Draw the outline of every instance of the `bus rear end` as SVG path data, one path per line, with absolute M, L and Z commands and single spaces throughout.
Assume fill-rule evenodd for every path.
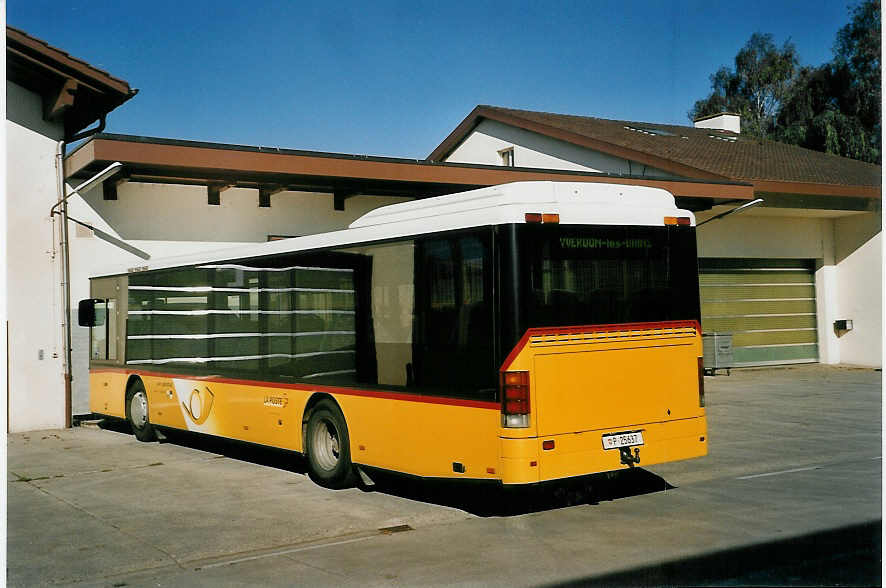
M 511 351 L 500 367 L 501 423 L 501 476 L 504 484 L 522 484 L 637 467 L 703 456 L 707 453 L 697 272 L 694 228 L 686 223 L 660 226 L 603 226 L 544 224 L 511 225 L 503 253 L 503 314 L 513 317 L 515 345 L 502 340 Z

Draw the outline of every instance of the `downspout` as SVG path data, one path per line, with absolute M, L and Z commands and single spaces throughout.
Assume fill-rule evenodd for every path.
M 64 332 L 64 389 L 65 397 L 64 402 L 65 428 L 72 428 L 72 349 L 70 264 L 68 218 L 68 206 L 64 178 L 64 154 L 66 142 L 73 142 L 85 139 L 104 130 L 106 123 L 106 114 L 102 114 L 97 127 L 67 137 L 58 142 L 56 152 L 56 159 L 58 202 L 61 206 L 62 225 L 61 230 L 61 244 L 63 271 L 63 292 L 65 313 L 62 325 Z
M 70 279 L 69 238 L 67 216 L 68 210 L 67 201 L 65 197 L 64 176 L 64 159 L 65 140 L 60 140 L 57 145 L 56 158 L 58 201 L 61 205 L 61 213 L 62 221 L 60 246 L 62 254 L 63 274 L 62 278 L 64 306 L 65 312 L 62 324 L 64 332 L 64 339 L 65 343 L 64 356 L 65 428 L 70 428 L 72 424 L 72 356 L 71 344 L 72 332 L 70 323 L 71 311 Z
M 105 127 L 106 123 L 106 115 L 102 115 L 99 120 L 99 124 L 92 129 L 88 129 L 86 130 L 68 137 L 67 138 L 67 143 L 73 143 L 82 139 L 90 137 L 103 131 Z

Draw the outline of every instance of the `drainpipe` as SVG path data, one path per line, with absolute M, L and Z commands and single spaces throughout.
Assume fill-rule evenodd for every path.
M 56 214 L 55 209 L 61 205 L 59 213 L 62 219 L 61 238 L 61 247 L 63 259 L 63 284 L 65 315 L 63 322 L 65 349 L 64 369 L 65 391 L 65 428 L 70 428 L 72 424 L 72 347 L 70 269 L 68 218 L 68 209 L 64 178 L 64 152 L 66 143 L 72 143 L 92 136 L 105 130 L 107 112 L 100 115 L 98 124 L 92 128 L 72 135 L 66 134 L 65 138 L 58 142 L 56 152 L 57 186 L 58 200 L 49 213 L 52 218 Z M 134 97 L 138 90 L 132 90 L 126 100 Z
M 72 143 L 90 137 L 95 134 L 100 133 L 103 131 L 106 125 L 106 115 L 102 115 L 99 120 L 99 122 L 96 127 L 81 132 L 68 137 L 67 138 L 67 143 Z
M 64 354 L 65 427 L 70 428 L 72 424 L 72 353 L 71 345 L 72 333 L 70 322 L 71 312 L 69 241 L 69 235 L 67 218 L 68 208 L 65 196 L 64 173 L 63 161 L 65 144 L 65 140 L 60 140 L 57 145 L 56 156 L 58 202 L 61 206 L 62 225 L 61 230 L 61 244 L 63 271 L 63 295 L 65 312 L 63 321 L 64 339 L 65 343 Z
M 119 162 L 113 163 L 100 172 L 76 187 L 68 195 L 64 181 L 64 163 L 63 159 L 65 143 L 63 140 L 58 143 L 56 153 L 57 181 L 59 198 L 49 211 L 51 217 L 57 214 L 61 215 L 62 223 L 60 244 L 63 262 L 63 292 L 65 311 L 65 318 L 63 322 L 65 346 L 64 375 L 65 383 L 65 427 L 70 429 L 72 418 L 72 347 L 70 273 L 70 255 L 68 221 L 72 219 L 68 215 L 68 198 L 92 185 L 103 181 L 115 173 L 123 165 Z M 149 255 L 122 242 L 117 243 L 115 239 L 111 236 L 95 230 L 96 235 L 148 260 Z M 79 221 L 74 221 L 80 224 L 86 224 Z
M 65 428 L 72 428 L 72 344 L 70 268 L 68 216 L 68 207 L 64 179 L 64 154 L 66 142 L 63 138 L 58 142 L 56 152 L 56 162 L 58 201 L 56 206 L 61 205 L 61 216 L 62 220 L 61 235 L 61 244 L 63 271 L 63 293 L 65 314 L 62 324 L 64 332 L 64 356 Z M 93 128 L 70 137 L 70 142 L 86 138 L 104 130 L 106 123 L 106 115 L 102 115 L 97 126 Z

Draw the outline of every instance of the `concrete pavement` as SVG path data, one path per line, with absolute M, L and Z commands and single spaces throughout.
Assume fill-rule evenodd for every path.
M 561 583 L 638 584 L 807 584 L 820 577 L 824 583 L 868 584 L 879 579 L 881 500 L 881 375 L 879 371 L 816 366 L 733 371 L 731 376 L 706 377 L 711 454 L 707 458 L 643 469 L 609 487 L 596 478 L 509 497 L 486 488 L 420 483 L 381 475 L 378 491 L 330 491 L 315 486 L 305 477 L 301 460 L 289 454 L 186 436 L 158 444 L 141 444 L 123 430 L 78 429 L 10 435 L 8 443 L 8 585 L 16 586 L 47 584 L 99 586 L 338 585 L 536 585 Z

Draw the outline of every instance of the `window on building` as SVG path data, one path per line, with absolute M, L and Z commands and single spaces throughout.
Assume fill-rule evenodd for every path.
M 502 165 L 508 167 L 515 167 L 514 154 L 514 147 L 509 148 L 498 151 L 501 158 Z

